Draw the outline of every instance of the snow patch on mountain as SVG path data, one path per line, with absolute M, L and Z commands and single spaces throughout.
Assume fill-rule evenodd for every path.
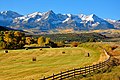
M 38 12 L 34 12 L 34 13 L 28 15 L 28 17 L 32 17 L 33 18 L 37 16 L 42 16 L 42 13 Z
M 70 20 L 70 18 L 69 16 L 66 20 L 62 21 L 62 23 L 64 23 Z
M 108 19 L 103 19 L 109 22 L 114 23 L 116 22 L 116 20 Z
M 101 23 L 97 22 L 91 25 L 94 27 L 97 26 Z
M 95 15 L 93 14 L 90 15 L 85 17 L 85 20 L 89 21 L 93 21 L 94 22 L 93 16 Z

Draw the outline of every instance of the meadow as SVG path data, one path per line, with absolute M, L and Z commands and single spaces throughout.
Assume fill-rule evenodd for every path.
M 86 65 L 90 65 L 95 63 L 98 62 L 101 56 L 102 52 L 102 50 L 97 49 L 98 46 L 93 45 L 89 47 L 87 47 L 83 45 L 82 45 L 78 47 L 73 47 L 55 48 L 42 48 L 42 50 L 38 49 L 30 49 L 26 50 L 24 49 L 12 50 L 8 50 L 8 53 L 4 53 L 4 50 L 0 50 L 0 80 L 33 80 L 31 79 L 37 80 L 44 76 L 48 76 L 54 74 L 52 73 L 57 73 L 61 71 L 65 71 L 69 69 L 77 68 L 82 67 Z M 90 53 L 90 57 L 88 57 L 84 56 L 88 53 Z M 32 61 L 33 56 L 34 57 L 36 58 L 36 61 Z M 88 46 L 90 45 L 89 43 Z

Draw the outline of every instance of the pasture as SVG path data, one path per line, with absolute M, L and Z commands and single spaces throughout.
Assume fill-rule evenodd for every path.
M 0 80 L 30 80 L 34 79 L 37 80 L 44 76 L 48 76 L 54 73 L 59 73 L 57 72 L 64 71 L 70 69 L 82 67 L 86 65 L 90 65 L 98 61 L 100 57 L 101 53 L 101 51 L 96 48 L 97 49 L 92 49 L 92 47 L 85 47 L 79 46 L 81 47 L 76 47 L 70 48 L 72 47 L 58 48 L 43 48 L 42 50 L 38 49 L 32 49 L 24 50 L 26 49 L 14 50 L 8 50 L 8 53 L 4 53 L 4 50 L 0 50 Z M 86 52 L 87 53 L 90 53 L 90 57 L 85 57 Z M 36 58 L 36 61 L 32 61 L 33 56 L 34 57 Z

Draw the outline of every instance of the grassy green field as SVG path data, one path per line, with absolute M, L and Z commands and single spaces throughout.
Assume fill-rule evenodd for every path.
M 37 80 L 42 77 L 44 76 L 48 76 L 54 73 L 59 73 L 57 72 L 64 71 L 70 69 L 81 67 L 87 65 L 93 64 L 93 63 L 98 61 L 100 57 L 101 52 L 100 52 L 96 49 L 81 47 L 74 48 L 68 47 L 70 48 L 43 48 L 42 50 L 38 49 L 34 49 L 24 50 L 26 49 L 18 50 L 9 50 L 9 52 L 8 53 L 4 53 L 4 50 L 0 50 L 0 80 L 29 80 L 33 79 Z M 90 57 L 85 57 L 85 53 L 89 53 L 88 52 L 90 53 Z M 33 56 L 34 57 L 36 57 L 37 61 L 32 61 Z M 61 53 L 64 52 L 66 53 Z

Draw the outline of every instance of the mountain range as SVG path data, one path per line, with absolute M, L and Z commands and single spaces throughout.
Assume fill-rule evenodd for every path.
M 55 13 L 51 10 L 46 12 L 40 13 L 42 12 L 36 12 L 26 15 L 22 15 L 16 12 L 12 11 L 4 11 L 0 12 L 0 26 L 6 26 L 10 28 L 26 31 L 37 32 L 51 32 L 49 31 L 57 32 L 63 30 L 73 31 L 90 30 L 107 29 L 120 29 L 120 20 L 103 19 L 99 17 L 94 14 L 88 15 L 80 14 L 76 15 L 72 14 L 59 14 L 61 13 L 57 14 Z

